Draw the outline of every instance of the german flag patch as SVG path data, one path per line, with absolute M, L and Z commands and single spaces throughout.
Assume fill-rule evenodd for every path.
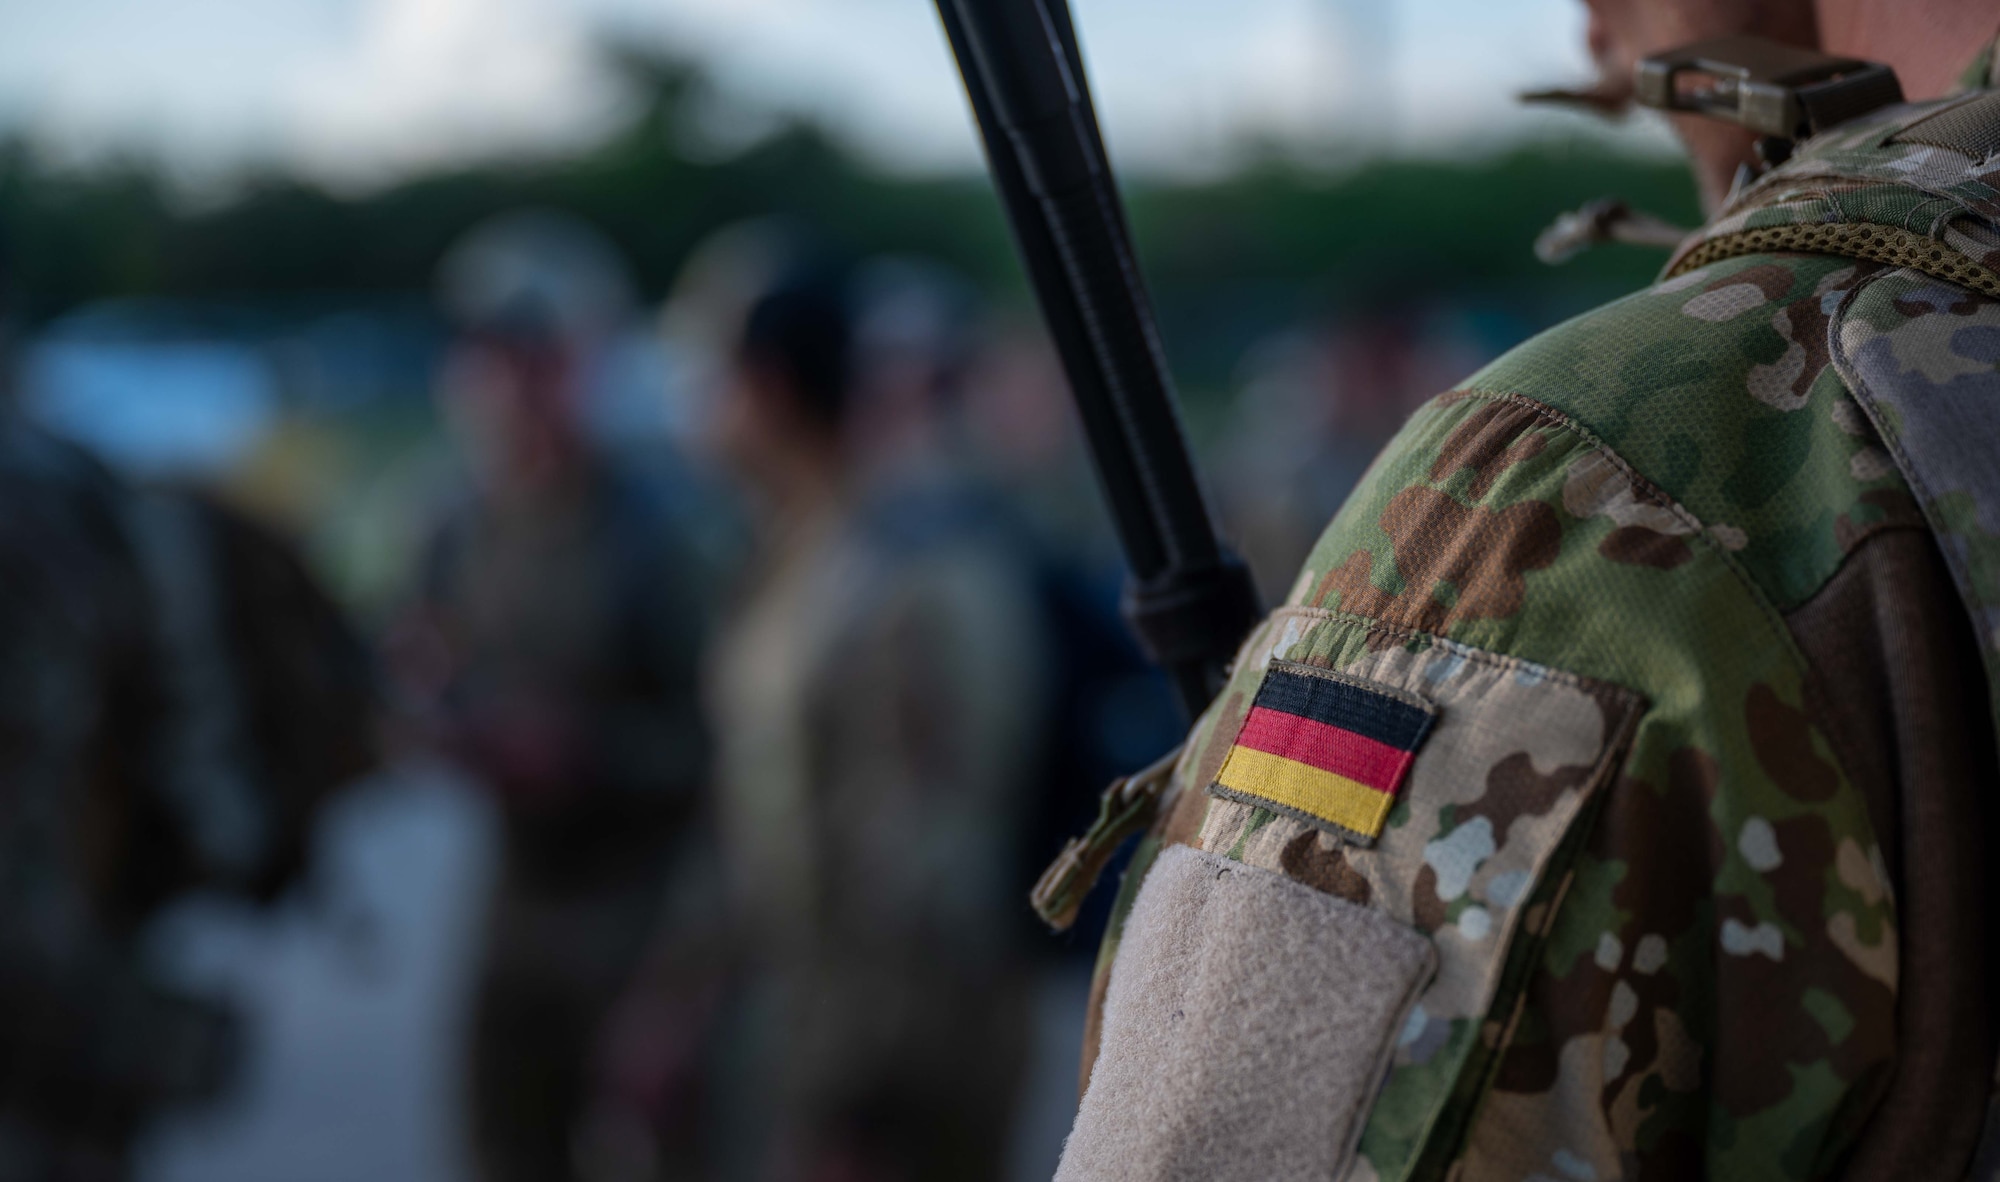
M 1436 717 L 1436 708 L 1416 695 L 1296 662 L 1273 660 L 1210 793 L 1267 808 L 1333 832 L 1358 845 L 1371 846 L 1380 835 L 1413 760 Z

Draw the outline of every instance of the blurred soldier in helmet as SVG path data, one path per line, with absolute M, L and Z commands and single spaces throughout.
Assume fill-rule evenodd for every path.
M 948 291 L 914 269 L 877 269 L 858 291 L 844 271 L 799 250 L 774 252 L 725 338 L 727 385 L 715 424 L 716 440 L 755 497 L 760 550 L 709 670 L 718 741 L 719 805 L 745 968 L 731 1112 L 732 1174 L 757 1179 L 978 1179 L 1001 1167 L 1022 1032 L 1019 965 L 1010 951 L 1013 837 L 1035 739 L 1040 640 L 1027 578 L 978 498 L 953 475 L 941 404 L 952 378 Z
M 433 716 L 443 747 L 491 791 L 501 817 L 504 843 L 475 1015 L 471 1067 L 474 1130 L 480 1166 L 488 1179 L 558 1179 L 576 1173 L 600 1026 L 639 960 L 680 844 L 696 815 L 706 750 L 695 708 L 697 654 L 703 631 L 703 579 L 659 495 L 600 456 L 587 431 L 586 406 L 595 361 L 629 314 L 630 294 L 619 262 L 599 236 L 567 218 L 531 212 L 502 218 L 472 231 L 443 263 L 441 295 L 460 328 L 440 377 L 439 399 L 471 468 L 469 484 L 435 533 L 414 618 L 403 633 L 404 672 Z

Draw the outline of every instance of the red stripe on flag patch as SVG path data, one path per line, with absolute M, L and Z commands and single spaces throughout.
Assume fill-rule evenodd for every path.
M 1334 670 L 1283 660 L 1272 660 L 1208 793 L 1301 819 L 1358 845 L 1371 846 L 1384 830 L 1404 782 L 1416 761 L 1416 754 L 1437 718 L 1437 707 L 1402 687 L 1374 683 Z
M 1289 759 L 1338 775 L 1386 794 L 1394 792 L 1414 757 L 1414 753 L 1326 723 L 1258 705 L 1251 710 L 1235 744 Z

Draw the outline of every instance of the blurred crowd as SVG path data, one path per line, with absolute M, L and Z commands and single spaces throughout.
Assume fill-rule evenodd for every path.
M 209 891 L 261 904 L 302 889 L 314 826 L 336 794 L 379 768 L 441 757 L 479 788 L 500 834 L 463 1039 L 464 1137 L 480 1178 L 628 1182 L 689 1178 L 834 1182 L 1005 1178 L 1038 1109 L 1066 1128 L 1073 1077 L 1052 1083 L 1029 1062 L 1096 951 L 1091 920 L 1063 941 L 1036 931 L 1023 900 L 1042 864 L 1093 815 L 1098 790 L 1170 749 L 1183 722 L 1116 617 L 1120 572 L 1051 356 L 1029 324 L 944 267 L 919 258 L 850 258 L 812 226 L 765 220 L 720 230 L 692 255 L 662 306 L 646 306 L 612 246 L 578 219 L 525 210 L 471 228 L 440 263 L 426 365 L 440 460 L 337 494 L 309 490 L 318 452 L 282 421 L 198 464 L 155 464 L 146 413 L 77 394 L 118 352 L 13 333 L 0 408 L 0 913 L 0 1179 L 124 1179 L 149 1121 L 229 1090 L 249 1035 L 225 1002 L 173 984 L 149 965 L 147 927 L 178 898 Z M 1247 353 L 1207 446 L 1219 510 L 1272 600 L 1407 409 L 1478 359 L 1478 335 L 1425 308 L 1379 307 L 1286 330 Z M 181 383 L 215 392 L 226 380 L 198 367 Z M 336 522 L 299 508 L 339 501 L 351 512 Z

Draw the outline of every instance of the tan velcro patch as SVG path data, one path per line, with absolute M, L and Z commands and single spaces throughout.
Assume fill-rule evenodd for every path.
M 1164 1179 L 1202 1179 L 1208 1182 L 1324 1182 L 1344 1175 L 1370 1101 L 1413 1002 L 1436 966 L 1432 943 L 1403 924 L 1272 873 L 1180 845 L 1161 852 L 1133 908 L 1109 985 L 1102 1048 L 1058 1172 L 1056 1182 L 1157 1182 Z

